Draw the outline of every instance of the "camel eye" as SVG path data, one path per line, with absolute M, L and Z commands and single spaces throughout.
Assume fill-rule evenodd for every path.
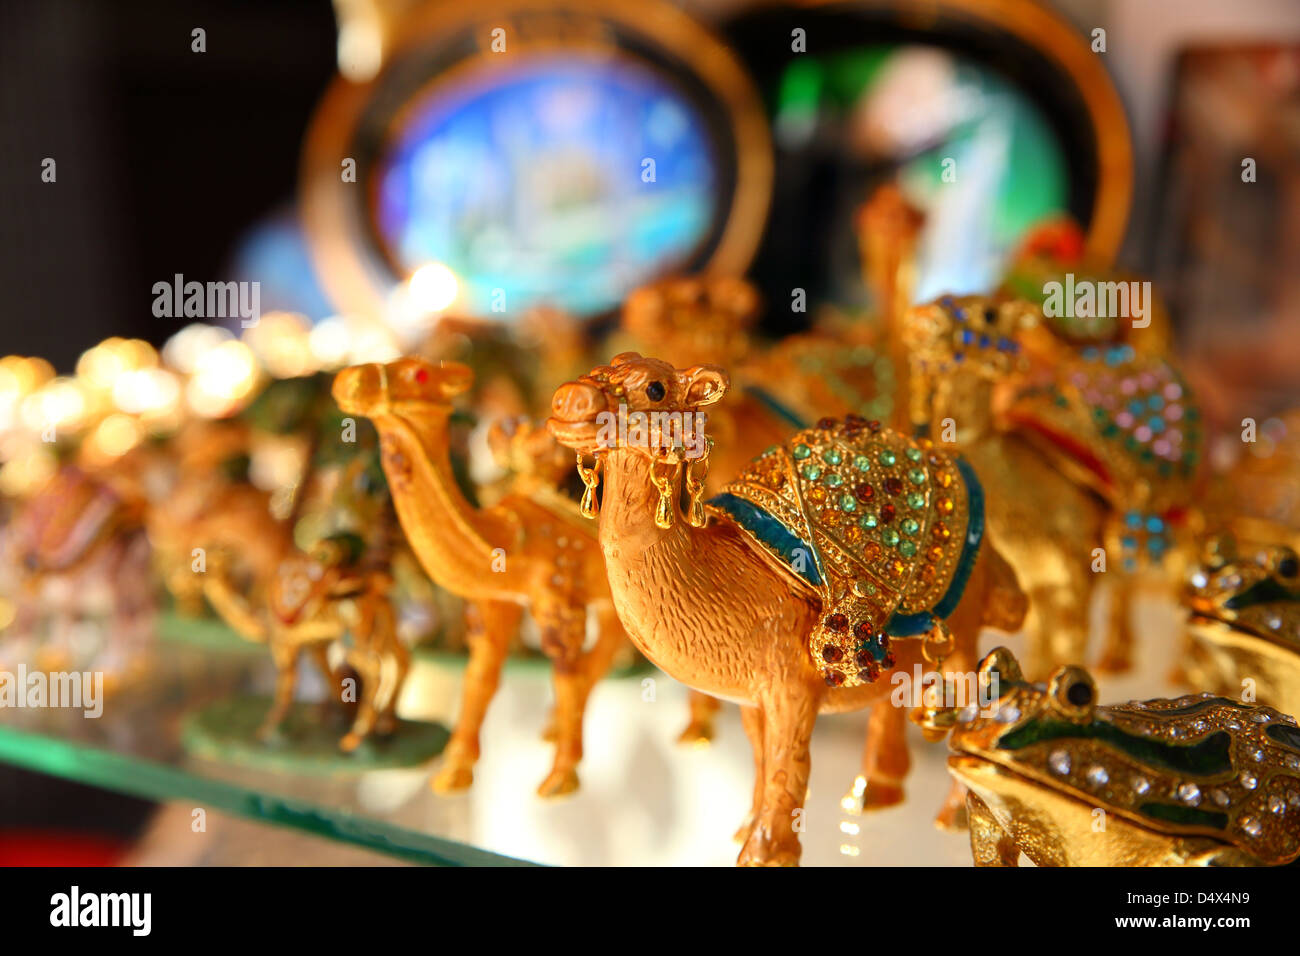
M 646 386 L 646 396 L 653 402 L 659 402 L 663 400 L 666 394 L 665 386 L 660 381 L 653 381 Z
M 1288 579 L 1296 576 L 1300 571 L 1300 563 L 1294 555 L 1288 555 L 1280 560 L 1277 565 L 1277 571 L 1280 576 Z

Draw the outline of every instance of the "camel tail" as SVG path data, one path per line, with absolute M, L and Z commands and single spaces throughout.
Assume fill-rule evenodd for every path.
M 1018 632 L 1022 627 L 1028 611 L 1028 599 L 1020 587 L 1015 571 L 995 547 L 987 547 L 989 585 L 988 594 L 983 623 L 987 626 L 1010 633 Z

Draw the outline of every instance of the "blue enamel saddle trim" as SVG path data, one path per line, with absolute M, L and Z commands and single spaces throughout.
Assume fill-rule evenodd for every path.
M 777 417 L 792 427 L 798 429 L 806 428 L 807 424 L 799 415 L 763 388 L 753 385 L 746 385 L 743 390 L 753 397 Z
M 968 523 L 962 550 L 950 584 L 944 595 L 932 610 L 909 614 L 894 614 L 886 627 L 886 632 L 895 637 L 916 636 L 931 630 L 935 618 L 946 618 L 953 612 L 960 601 L 978 555 L 985 528 L 985 514 L 982 488 L 973 470 L 964 459 L 958 458 L 956 464 L 966 485 L 968 500 Z
M 812 546 L 794 534 L 773 516 L 746 500 L 725 492 L 709 500 L 708 504 L 722 509 L 739 525 L 776 553 L 785 556 L 790 569 L 814 587 L 821 587 L 822 578 L 814 560 Z M 801 551 L 806 560 L 795 563 L 795 554 Z

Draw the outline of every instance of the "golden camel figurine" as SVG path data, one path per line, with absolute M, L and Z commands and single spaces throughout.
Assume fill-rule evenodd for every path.
M 1016 866 L 1022 852 L 1038 866 L 1230 866 L 1285 865 L 1300 857 L 1300 732 L 1294 718 L 1270 708 L 1208 694 L 1098 707 L 1093 679 L 1078 666 L 1059 667 L 1045 684 L 1027 684 L 1013 655 L 999 647 L 980 664 L 980 679 L 995 702 L 985 709 L 970 705 L 952 720 L 950 773 L 968 788 L 971 848 L 976 866 Z
M 263 738 L 274 734 L 289 712 L 294 696 L 300 656 L 309 652 L 339 700 L 345 700 L 345 672 L 330 665 L 329 647 L 341 642 L 344 662 L 361 678 L 357 711 L 350 730 L 339 742 L 344 753 L 354 751 L 371 732 L 390 733 L 396 726 L 395 708 L 410 665 L 410 654 L 396 634 L 395 617 L 389 595 L 393 580 L 386 572 L 360 566 L 362 543 L 356 535 L 342 534 L 325 538 L 308 554 L 295 550 L 282 558 L 265 590 L 265 607 L 256 609 L 237 591 L 225 571 L 223 552 L 214 552 L 204 579 L 204 594 L 224 620 L 245 638 L 267 644 L 278 674 L 272 706 L 258 732 Z
M 889 702 L 888 670 L 942 657 L 951 669 L 974 666 L 977 634 L 983 624 L 1015 630 L 1025 607 L 1010 568 L 983 536 L 978 486 L 967 467 L 932 448 L 858 418 L 822 422 L 757 459 L 706 511 L 692 450 L 704 440 L 701 409 L 717 404 L 730 385 L 725 371 L 706 365 L 679 371 L 665 362 L 628 352 L 556 391 L 548 426 L 555 437 L 578 454 L 584 472 L 602 474 L 605 485 L 599 512 L 599 536 L 617 612 L 635 645 L 669 675 L 705 693 L 740 703 L 757 764 L 753 803 L 739 863 L 796 865 L 801 851 L 793 823 L 804 801 L 810 764 L 809 742 L 817 714 L 872 707 L 871 731 L 881 785 L 897 789 L 907 763 L 903 711 Z M 628 419 L 627 439 L 612 437 L 611 416 Z M 645 432 L 640 415 L 667 415 Z
M 1203 445 L 1197 408 L 1176 369 L 1159 357 L 1138 355 L 1127 344 L 1088 348 L 1051 369 L 1043 383 L 1022 377 L 1022 347 L 1041 321 L 1038 309 L 1027 301 L 947 296 L 910 310 L 904 334 L 912 353 L 913 419 L 970 460 L 987 485 L 988 521 L 1030 599 L 1028 672 L 1039 675 L 1056 663 L 1082 663 L 1087 645 L 1090 600 L 1096 585 L 1108 579 L 1114 590 L 1100 666 L 1102 670 L 1125 670 L 1132 655 L 1131 605 L 1141 572 L 1156 568 L 1171 578 L 1196 527 L 1195 513 L 1186 507 Z M 1096 549 L 1103 548 L 1109 563 L 1100 566 Z
M 592 530 L 572 501 L 554 489 L 537 483 L 486 508 L 473 508 L 458 488 L 448 455 L 448 425 L 453 399 L 471 387 L 473 374 L 461 363 L 433 364 L 420 358 L 408 358 L 384 365 L 372 364 L 343 369 L 334 380 L 334 396 L 345 413 L 370 417 L 380 434 L 383 466 L 401 524 L 418 559 L 436 584 L 468 601 L 470 661 L 465 674 L 459 718 L 431 786 L 441 793 L 469 788 L 480 752 L 480 729 L 499 682 L 501 668 L 526 606 L 541 630 L 542 650 L 552 661 L 556 700 L 553 723 L 556 746 L 553 767 L 537 790 L 541 796 L 560 796 L 578 788 L 577 767 L 581 759 L 583 715 L 592 686 L 606 673 L 625 636 L 612 607 L 604 564 Z M 707 734 L 708 703 L 695 701 L 690 735 Z M 584 649 L 589 607 L 597 619 L 597 638 L 591 649 Z
M 64 465 L 30 498 L 18 504 L 4 534 L 4 552 L 15 586 L 15 614 L 6 634 L 30 640 L 38 647 L 37 665 L 55 669 L 86 665 L 75 660 L 65 637 L 74 619 L 105 613 L 111 622 L 104 627 L 104 645 L 92 664 L 115 683 L 126 678 L 128 670 L 139 667 L 152 632 L 155 606 L 154 582 L 150 570 L 150 550 L 142 522 L 143 502 L 126 498 L 103 480 L 73 465 Z

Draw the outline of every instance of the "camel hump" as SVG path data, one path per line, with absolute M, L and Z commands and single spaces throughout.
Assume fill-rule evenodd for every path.
M 844 421 L 825 419 L 759 456 L 708 505 L 712 516 L 735 525 L 767 560 L 822 599 L 823 613 L 809 640 L 809 652 L 831 686 L 851 686 L 872 681 L 891 665 L 890 639 L 922 636 L 956 608 L 978 553 L 984 526 L 982 492 L 973 473 L 963 460 L 939 452 L 927 439 L 915 439 L 852 416 Z
M 1116 509 L 1142 508 L 1162 498 L 1174 502 L 1186 498 L 1186 485 L 1195 478 L 1203 457 L 1204 438 L 1200 410 L 1188 386 L 1176 368 L 1163 357 L 1139 354 L 1128 344 L 1083 348 L 1074 354 L 1051 383 L 1028 388 L 1017 395 L 1006 415 L 1010 422 L 1039 444 L 1063 470 L 1097 492 Z

